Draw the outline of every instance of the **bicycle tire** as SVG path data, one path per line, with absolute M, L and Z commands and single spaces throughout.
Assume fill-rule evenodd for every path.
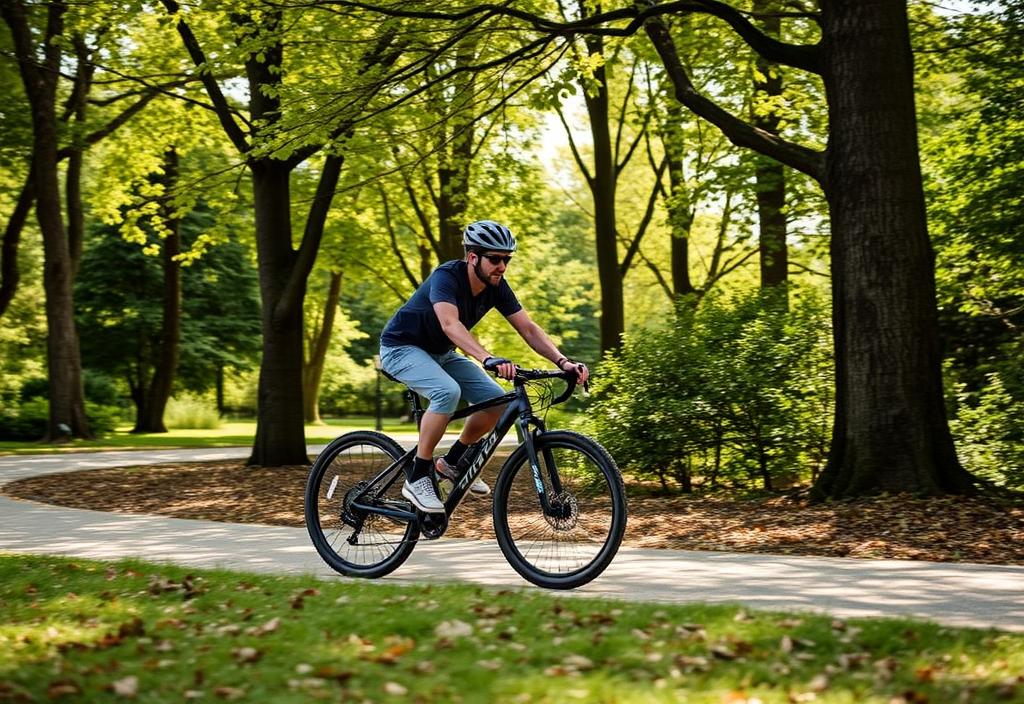
M 314 462 L 307 480 L 304 501 L 306 526 L 315 548 L 321 557 L 332 569 L 346 576 L 365 578 L 379 578 L 397 569 L 411 554 L 419 535 L 418 524 L 414 521 L 406 522 L 403 529 L 399 521 L 376 514 L 362 515 L 350 508 L 346 514 L 346 499 L 359 482 L 370 479 L 405 454 L 400 445 L 386 435 L 371 431 L 356 431 L 338 437 L 323 450 Z M 409 506 L 399 493 L 405 476 L 400 476 L 381 500 Z M 355 544 L 350 542 L 353 533 L 358 533 Z
M 581 434 L 569 431 L 552 431 L 538 434 L 535 443 L 544 483 L 550 500 L 566 513 L 548 516 L 541 507 L 525 445 L 520 445 L 505 462 L 496 481 L 492 513 L 498 545 L 511 566 L 524 578 L 535 585 L 552 589 L 573 589 L 588 583 L 604 571 L 616 554 L 625 533 L 628 509 L 622 476 L 612 457 L 600 444 Z M 553 459 L 562 483 L 562 493 L 555 492 L 550 485 L 548 463 Z

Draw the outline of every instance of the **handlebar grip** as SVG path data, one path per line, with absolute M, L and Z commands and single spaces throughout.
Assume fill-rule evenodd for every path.
M 493 373 L 497 371 L 498 366 L 507 363 L 511 363 L 511 360 L 504 358 L 491 356 L 485 359 L 483 363 L 484 369 Z

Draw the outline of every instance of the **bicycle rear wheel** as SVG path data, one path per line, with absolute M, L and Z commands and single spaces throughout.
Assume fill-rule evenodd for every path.
M 389 574 L 406 560 L 415 546 L 419 531 L 415 521 L 404 521 L 358 509 L 353 504 L 355 497 L 363 492 L 373 479 L 403 455 L 404 451 L 394 440 L 382 434 L 369 431 L 359 431 L 346 434 L 332 441 L 317 458 L 310 471 L 305 492 L 305 516 L 307 528 L 316 550 L 330 567 L 346 576 L 376 578 Z M 375 483 L 359 502 L 364 504 L 412 511 L 411 504 L 400 495 L 405 473 L 397 466 L 391 473 Z
M 587 583 L 599 575 L 615 556 L 624 534 L 627 517 L 627 503 L 621 474 L 608 452 L 593 440 L 574 432 L 554 431 L 540 434 L 535 443 L 543 482 L 549 503 L 548 510 L 542 507 L 525 446 L 518 447 L 504 464 L 496 482 L 493 515 L 495 531 L 499 546 L 512 567 L 528 581 L 545 588 L 572 589 Z M 552 476 L 557 476 L 560 488 L 552 485 Z

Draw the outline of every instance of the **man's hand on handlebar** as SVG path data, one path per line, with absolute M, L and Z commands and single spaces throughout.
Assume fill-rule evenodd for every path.
M 575 371 L 577 375 L 577 385 L 585 385 L 589 379 L 590 371 L 584 363 L 564 358 L 558 360 L 558 365 L 561 370 L 566 372 Z
M 485 370 L 495 373 L 501 378 L 509 380 L 515 378 L 517 367 L 514 363 L 507 359 L 498 357 L 491 356 L 486 358 L 483 363 Z

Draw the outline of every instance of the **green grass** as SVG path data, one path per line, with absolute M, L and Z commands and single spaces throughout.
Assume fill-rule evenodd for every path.
M 903 620 L 864 619 L 841 622 L 825 617 L 745 611 L 733 606 L 671 606 L 560 598 L 538 591 L 492 591 L 460 585 L 402 587 L 375 582 L 318 581 L 307 577 L 273 577 L 218 571 L 201 571 L 137 562 L 107 563 L 47 556 L 0 555 L 0 701 L 115 701 L 162 702 L 235 700 L 254 702 L 365 701 L 492 702 L 721 702 L 885 704 L 1024 701 L 1024 686 L 1013 677 L 1024 670 L 1024 636 L 990 631 L 956 629 Z
M 159 434 L 132 434 L 130 425 L 119 427 L 115 432 L 97 440 L 78 440 L 62 445 L 44 445 L 33 442 L 0 441 L 0 455 L 11 454 L 38 454 L 81 451 L 124 450 L 156 448 L 209 448 L 251 445 L 255 434 L 256 420 L 234 420 L 225 422 L 217 429 L 178 429 Z M 326 419 L 326 425 L 306 425 L 305 430 L 307 442 L 315 444 L 328 442 L 343 432 L 359 429 L 374 429 L 376 420 L 371 417 L 348 417 L 341 419 Z M 416 428 L 414 423 L 400 423 L 397 419 L 385 418 L 383 424 L 384 433 L 403 432 L 415 432 Z

